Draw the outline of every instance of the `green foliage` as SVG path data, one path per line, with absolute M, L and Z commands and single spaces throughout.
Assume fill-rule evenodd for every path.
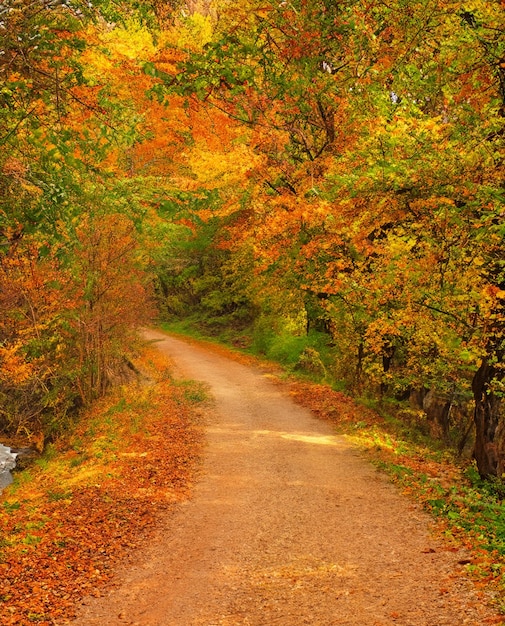
M 302 354 L 306 348 L 307 344 L 307 337 L 297 336 L 282 332 L 271 337 L 271 342 L 266 351 L 267 358 L 277 361 L 281 364 L 293 367 L 299 362 Z
M 329 338 L 327 334 L 315 331 L 306 334 L 305 329 L 297 320 L 280 320 L 276 317 L 263 315 L 257 318 L 253 328 L 250 348 L 253 353 L 264 356 L 269 359 L 277 362 L 290 369 L 319 380 L 327 380 L 327 367 L 331 367 L 332 359 L 331 351 L 329 347 Z
M 245 327 L 254 315 L 254 308 L 247 293 L 247 267 L 240 269 L 232 265 L 230 251 L 218 248 L 218 242 L 222 232 L 222 223 L 216 218 L 203 221 L 199 216 L 199 211 L 218 211 L 221 200 L 214 191 L 203 194 L 185 194 L 181 192 L 160 203 L 159 210 L 162 216 L 171 218 L 169 222 L 161 224 L 156 235 L 161 241 L 154 254 L 158 279 L 157 288 L 161 319 L 174 320 L 198 315 L 200 326 L 216 334 L 222 327 Z

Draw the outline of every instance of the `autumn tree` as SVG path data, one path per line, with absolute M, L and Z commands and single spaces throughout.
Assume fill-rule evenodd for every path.
M 3 147 L 0 158 L 0 279 L 2 284 L 0 346 L 0 392 L 2 396 L 1 428 L 15 433 L 52 435 L 65 425 L 67 415 L 79 404 L 100 395 L 124 367 L 134 330 L 149 312 L 149 281 L 145 273 L 147 259 L 138 248 L 142 238 L 140 220 L 145 208 L 137 197 L 124 198 L 121 179 L 127 177 L 123 156 L 138 139 L 137 126 L 142 115 L 128 99 L 115 96 L 117 83 L 131 80 L 129 60 L 115 45 L 113 71 L 104 73 L 110 63 L 111 29 L 105 26 L 99 10 L 103 5 L 44 3 L 14 0 L 3 5 L 2 28 L 0 141 Z M 140 62 L 135 69 L 141 75 Z
M 383 3 L 303 1 L 275 5 L 254 2 L 218 4 L 213 39 L 201 50 L 190 50 L 177 71 L 162 79 L 168 89 L 241 122 L 249 131 L 250 145 L 261 156 L 248 180 L 240 217 L 224 226 L 235 243 L 235 252 L 253 249 L 262 292 L 287 301 L 323 322 L 342 354 L 351 352 L 354 363 L 345 369 L 385 393 L 403 396 L 416 389 L 435 389 L 447 407 L 474 397 L 476 434 L 475 454 L 481 475 L 502 475 L 501 392 L 503 349 L 502 185 L 503 141 L 503 3 L 418 0 L 413 3 Z M 442 426 L 447 436 L 451 418 L 446 411 Z

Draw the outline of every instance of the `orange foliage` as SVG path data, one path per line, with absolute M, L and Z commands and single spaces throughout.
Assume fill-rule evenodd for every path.
M 80 599 L 88 595 L 99 595 L 113 576 L 113 567 L 152 533 L 161 514 L 166 514 L 172 503 L 186 499 L 189 495 L 202 442 L 202 434 L 191 408 L 185 404 L 181 389 L 173 388 L 170 382 L 160 380 L 154 386 L 145 388 L 133 387 L 121 395 L 112 396 L 96 405 L 83 418 L 69 445 L 58 444 L 58 461 L 46 470 L 32 468 L 30 482 L 5 495 L 0 515 L 0 530 L 3 540 L 1 551 L 0 574 L 2 581 L 2 600 L 0 604 L 0 622 L 6 626 L 27 626 L 35 622 L 43 626 L 72 617 Z M 152 352 L 138 365 L 155 375 L 149 362 L 155 361 L 160 372 L 168 365 Z M 112 436 L 117 445 L 110 444 Z

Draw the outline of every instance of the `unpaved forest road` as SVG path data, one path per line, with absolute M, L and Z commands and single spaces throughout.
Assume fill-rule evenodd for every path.
M 208 438 L 202 474 L 192 500 L 172 514 L 135 565 L 121 573 L 118 587 L 102 598 L 87 600 L 74 626 L 109 626 L 131 624 L 146 626 L 302 626 L 411 626 L 482 625 L 492 614 L 477 597 L 470 583 L 461 576 L 463 552 L 452 552 L 429 535 L 429 519 L 370 466 L 329 426 L 298 406 L 262 373 L 208 350 L 150 330 L 145 334 L 177 363 L 176 375 L 207 382 L 216 401 L 209 413 Z

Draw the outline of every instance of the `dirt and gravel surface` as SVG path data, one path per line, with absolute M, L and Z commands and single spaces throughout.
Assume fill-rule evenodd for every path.
M 205 348 L 151 330 L 146 335 L 175 361 L 177 376 L 207 382 L 214 401 L 208 409 L 207 443 L 200 478 L 192 499 L 169 515 L 149 545 L 118 575 L 117 584 L 106 596 L 86 600 L 73 626 L 141 625 L 146 626 L 333 626 L 456 626 L 495 623 L 494 614 L 463 574 L 464 551 L 445 545 L 430 532 L 430 519 L 362 458 L 328 423 L 318 420 L 296 404 L 262 370 L 251 368 Z

